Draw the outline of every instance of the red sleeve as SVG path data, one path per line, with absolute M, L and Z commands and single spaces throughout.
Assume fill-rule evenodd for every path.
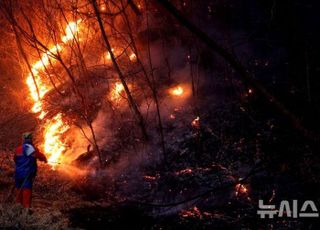
M 36 150 L 33 154 L 34 157 L 39 160 L 45 162 L 47 162 L 47 160 L 46 156 L 42 153 L 36 148 Z
M 22 154 L 22 146 L 20 146 L 15 149 L 15 153 L 13 157 L 14 161 L 15 163 L 16 161 L 17 156 L 23 155 Z

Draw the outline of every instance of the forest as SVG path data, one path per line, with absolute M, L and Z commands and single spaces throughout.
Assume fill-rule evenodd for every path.
M 319 184 L 320 156 L 320 62 L 320 17 L 316 0 L 77 0 L 0 0 L 0 229 L 273 229 L 319 229 L 320 188 Z

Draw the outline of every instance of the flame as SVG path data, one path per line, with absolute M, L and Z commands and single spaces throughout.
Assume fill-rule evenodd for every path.
M 176 96 L 180 96 L 184 93 L 184 89 L 180 86 L 176 86 L 178 87 L 175 87 L 170 90 L 170 94 Z
M 123 98 L 124 98 L 124 94 L 125 90 L 123 84 L 121 82 L 117 82 L 117 84 L 116 82 L 112 91 L 111 90 L 111 94 L 110 96 L 111 100 L 117 103 L 119 103 L 122 97 Z M 128 88 L 131 89 L 131 84 L 128 84 Z
M 81 21 L 81 19 L 80 19 L 75 22 L 70 22 L 67 26 L 65 30 L 65 36 L 62 37 L 62 41 L 65 43 L 69 41 L 74 39 L 79 31 L 78 25 Z
M 105 61 L 109 63 L 110 63 L 111 59 L 111 55 L 109 51 L 105 52 L 102 56 L 103 61 Z M 115 57 L 116 58 L 118 57 L 116 56 L 120 56 L 122 55 L 124 51 L 122 51 L 119 49 L 112 48 L 111 50 L 113 54 Z M 137 61 L 137 57 L 135 53 L 130 53 L 132 54 L 128 55 L 129 59 L 131 62 L 135 62 Z
M 48 120 L 45 126 L 45 134 L 44 149 L 45 153 L 49 154 L 50 156 L 48 160 L 48 162 L 59 162 L 60 158 L 62 154 L 66 149 L 61 137 L 62 134 L 69 130 L 70 126 L 65 124 L 62 119 L 62 114 L 60 113 L 50 120 Z
M 63 46 L 57 44 L 53 46 L 47 51 L 43 53 L 38 61 L 35 62 L 32 66 L 31 71 L 28 75 L 26 81 L 31 97 L 34 103 L 33 107 L 31 109 L 33 113 L 37 113 L 40 120 L 43 120 L 48 112 L 44 110 L 42 102 L 43 97 L 50 91 L 53 89 L 52 85 L 48 84 L 41 78 L 40 73 L 45 70 L 45 68 L 52 64 L 53 64 L 57 61 L 53 57 L 63 50 Z M 45 122 L 44 139 L 44 143 L 42 144 L 42 148 L 45 154 L 49 157 L 48 162 L 52 164 L 61 160 L 62 155 L 66 149 L 62 136 L 64 134 L 70 129 L 70 126 L 62 120 L 63 114 L 58 112 L 53 118 L 49 119 Z M 79 31 L 78 24 L 82 21 L 80 20 L 68 23 L 65 30 L 65 34 L 62 38 L 63 44 L 75 38 L 76 35 Z
M 107 51 L 105 54 L 105 58 L 109 61 L 111 60 L 111 54 Z M 114 49 L 113 48 L 111 50 L 114 54 Z
M 54 46 L 45 53 L 40 57 L 40 60 L 33 64 L 31 69 L 32 73 L 29 73 L 26 82 L 27 84 L 32 98 L 35 103 L 32 109 L 33 113 L 38 113 L 42 111 L 42 104 L 41 100 L 50 89 L 46 85 L 41 79 L 39 72 L 44 70 L 45 67 L 51 63 L 55 63 L 55 59 L 50 60 L 50 56 L 57 54 L 58 52 L 62 50 L 61 46 L 57 45 L 55 46 Z M 43 117 L 43 114 L 40 116 Z
M 130 61 L 135 62 L 137 59 L 137 57 L 135 53 L 132 53 L 129 57 Z
M 114 88 L 111 93 L 111 100 L 116 101 L 120 99 L 121 95 L 121 94 L 124 90 L 124 85 L 123 87 L 122 83 L 119 83 L 117 82 L 114 87 Z

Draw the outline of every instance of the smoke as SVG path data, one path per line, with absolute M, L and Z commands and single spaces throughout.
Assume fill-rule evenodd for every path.
M 132 164 L 137 165 L 144 163 L 161 160 L 161 151 L 159 147 L 159 140 L 157 110 L 152 98 L 148 100 L 141 98 L 145 95 L 139 92 L 138 96 L 133 92 L 135 99 L 139 102 L 140 110 L 146 120 L 147 128 L 152 140 L 148 145 L 142 147 L 140 142 L 133 140 L 138 139 L 136 129 L 138 129 L 137 125 L 132 125 L 134 119 L 127 102 L 125 98 L 121 98 L 119 102 L 115 103 L 111 106 L 108 104 L 114 83 L 118 81 L 117 77 L 112 69 L 110 69 L 110 60 L 106 60 L 107 58 L 105 50 L 98 52 L 97 46 L 93 41 L 90 46 L 94 47 L 96 52 L 90 52 L 90 56 L 86 56 L 86 65 L 92 66 L 90 80 L 95 85 L 88 91 L 88 98 L 92 99 L 91 103 L 95 105 L 90 113 L 94 114 L 92 125 L 98 145 L 109 162 L 116 158 L 116 172 L 127 169 Z M 190 124 L 194 117 L 192 113 L 193 102 L 192 97 L 190 55 L 189 48 L 184 46 L 183 43 L 174 38 L 170 41 L 163 41 L 159 39 L 150 43 L 150 51 L 154 77 L 157 86 L 161 118 L 165 129 L 169 125 L 175 123 L 180 125 L 185 124 Z M 82 154 L 87 152 L 89 143 L 92 147 L 93 137 L 91 131 L 86 124 L 82 124 L 82 130 L 75 126 L 71 127 L 66 136 L 67 150 L 64 154 L 64 162 L 71 162 Z M 141 51 L 139 55 L 149 73 L 149 63 L 147 47 L 138 40 L 138 46 Z M 181 95 L 173 95 L 171 92 L 174 87 L 180 87 L 184 90 Z M 131 63 L 128 69 L 128 64 L 121 66 L 125 74 L 130 74 L 130 68 L 135 65 Z M 77 107 L 77 100 L 71 100 L 63 103 Z M 139 89 L 146 90 L 150 96 L 150 88 L 146 85 L 139 85 Z M 92 158 L 87 165 L 93 165 L 99 161 L 95 158 Z M 114 45 L 115 53 L 119 52 L 118 47 Z M 124 133 L 119 137 L 120 132 Z M 124 64 L 120 60 L 119 64 Z
M 111 116 L 103 110 L 100 110 L 98 114 L 92 125 L 95 133 L 96 133 L 97 137 L 97 144 L 100 146 L 104 146 L 106 145 L 108 140 L 108 136 L 110 132 L 108 129 L 109 124 L 110 126 L 110 121 L 112 121 L 113 120 L 109 117 Z
M 72 126 L 68 132 L 68 134 L 66 138 L 66 141 L 69 145 L 70 146 L 64 155 L 65 157 L 62 159 L 67 162 L 71 162 L 77 158 L 80 155 L 86 152 L 88 144 L 90 143 L 86 137 L 84 136 L 79 127 L 73 126 Z M 83 130 L 85 133 L 89 133 L 89 129 L 87 128 L 83 128 Z

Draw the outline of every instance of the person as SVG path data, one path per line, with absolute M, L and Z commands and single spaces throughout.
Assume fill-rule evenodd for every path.
M 16 198 L 16 203 L 21 204 L 25 208 L 30 208 L 31 206 L 32 189 L 33 181 L 36 175 L 37 171 L 37 160 L 43 161 L 43 162 L 47 163 L 47 159 L 45 155 L 38 150 L 33 144 L 33 138 L 32 133 L 23 133 L 23 143 L 21 146 L 17 147 L 15 153 L 14 157 L 15 165 L 15 176 Z

